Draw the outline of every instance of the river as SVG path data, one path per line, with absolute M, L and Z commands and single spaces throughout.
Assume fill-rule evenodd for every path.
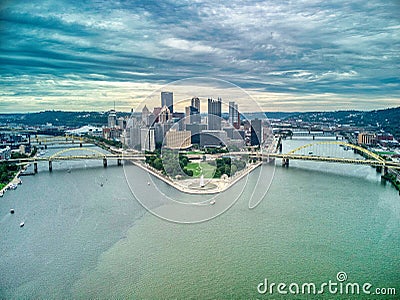
M 246 188 L 234 205 L 223 214 L 209 221 L 190 225 L 165 221 L 146 211 L 133 196 L 126 182 L 124 168 L 139 179 L 147 176 L 144 171 L 134 166 L 119 167 L 112 161 L 106 169 L 100 161 L 81 162 L 53 162 L 53 172 L 48 172 L 46 163 L 40 163 L 38 175 L 22 177 L 23 184 L 13 191 L 8 191 L 0 201 L 0 298 L 12 299 L 41 298 L 51 299 L 70 298 L 78 299 L 97 298 L 170 299 L 281 299 L 308 299 L 308 295 L 286 296 L 275 294 L 259 295 L 256 286 L 267 278 L 269 282 L 299 283 L 308 282 L 321 283 L 336 279 L 337 272 L 347 272 L 347 282 L 371 283 L 373 287 L 395 288 L 400 294 L 400 198 L 397 191 L 389 184 L 384 184 L 374 169 L 368 166 L 331 164 L 313 162 L 291 161 L 289 168 L 282 168 L 278 160 L 273 180 L 265 199 L 254 209 L 248 209 L 248 201 L 253 190 Z M 284 141 L 284 152 L 310 141 L 302 139 Z M 250 173 L 249 182 L 268 175 L 263 173 L 264 168 Z M 323 293 L 319 299 L 343 299 L 343 295 Z M 235 189 L 228 189 L 221 197 L 228 199 L 237 196 Z M 50 155 L 59 150 L 50 148 L 46 155 Z M 8 213 L 11 208 L 15 209 L 15 215 Z M 18 227 L 21 221 L 25 222 L 24 228 Z M 256 189 L 265 189 L 262 183 Z M 149 191 L 147 197 L 155 197 Z

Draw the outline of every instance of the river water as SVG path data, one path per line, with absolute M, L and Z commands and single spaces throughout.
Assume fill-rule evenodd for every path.
M 277 293 L 260 295 L 256 286 L 266 278 L 271 282 L 295 283 L 314 282 L 317 286 L 323 282 L 336 281 L 337 272 L 347 272 L 347 282 L 371 283 L 373 287 L 394 288 L 400 293 L 400 199 L 397 191 L 389 184 L 384 184 L 374 169 L 368 166 L 331 164 L 291 160 L 289 169 L 281 167 L 278 160 L 272 184 L 264 200 L 253 210 L 248 209 L 248 199 L 253 191 L 248 188 L 231 208 L 218 217 L 203 223 L 186 225 L 165 221 L 146 211 L 133 196 L 126 182 L 124 169 L 109 161 L 109 168 L 103 168 L 101 161 L 88 161 L 53 163 L 53 172 L 48 172 L 46 163 L 40 164 L 38 175 L 22 177 L 23 184 L 13 191 L 8 191 L 0 201 L 0 298 L 12 299 L 43 298 L 49 299 L 72 298 L 77 299 L 100 298 L 168 299 L 310 299 L 310 295 L 282 296 Z M 310 141 L 293 139 L 284 141 L 284 152 Z M 139 179 L 148 176 L 137 167 L 125 165 L 125 169 Z M 355 296 L 332 295 L 325 292 L 318 299 L 367 298 L 361 295 Z M 249 182 L 268 176 L 263 170 L 255 170 L 249 177 Z M 236 196 L 237 191 L 230 189 L 222 195 L 228 199 Z M 61 149 L 49 149 L 46 155 L 50 155 Z M 15 209 L 15 215 L 8 213 L 11 208 Z M 25 222 L 24 228 L 18 227 L 21 221 Z M 256 189 L 266 188 L 260 183 Z M 344 155 L 355 155 L 343 150 Z M 152 197 L 154 193 L 148 192 L 147 196 Z

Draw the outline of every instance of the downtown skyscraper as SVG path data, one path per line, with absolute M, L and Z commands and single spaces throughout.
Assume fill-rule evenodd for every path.
M 171 114 L 172 112 L 173 114 L 173 93 L 171 92 L 161 92 L 161 107 L 167 106 Z
M 238 110 L 238 104 L 232 101 L 230 101 L 229 104 L 229 122 L 234 128 L 239 129 L 240 127 L 240 114 Z
M 197 97 L 193 97 L 191 100 L 191 106 L 196 108 L 200 114 L 200 99 Z
M 215 99 L 209 98 L 208 101 L 208 130 L 221 130 L 221 114 L 222 100 L 221 98 Z

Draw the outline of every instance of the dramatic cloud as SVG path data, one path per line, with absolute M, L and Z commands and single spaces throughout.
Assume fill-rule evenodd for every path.
M 265 110 L 288 111 L 355 108 L 369 109 L 400 105 L 400 20 L 398 16 L 400 5 L 396 0 L 364 1 L 360 0 L 327 2 L 314 0 L 294 1 L 213 1 L 209 0 L 187 1 L 111 1 L 66 1 L 57 0 L 25 1 L 9 0 L 0 5 L 0 112 L 41 110 L 45 109 L 92 110 L 107 110 L 116 100 L 117 108 L 127 110 L 143 100 L 154 90 L 176 80 L 192 77 L 212 77 L 229 81 L 245 89 L 257 99 Z

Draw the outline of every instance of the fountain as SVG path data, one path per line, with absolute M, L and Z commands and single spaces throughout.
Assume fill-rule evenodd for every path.
M 204 178 L 203 173 L 200 177 L 200 187 L 203 188 L 204 188 L 205 184 L 204 183 Z
M 206 183 L 204 177 L 204 176 L 202 173 L 199 179 L 199 181 L 200 182 L 194 181 L 188 185 L 189 188 L 193 190 L 200 190 L 204 191 L 211 190 L 217 188 L 217 185 L 213 183 L 211 183 L 208 179 Z

